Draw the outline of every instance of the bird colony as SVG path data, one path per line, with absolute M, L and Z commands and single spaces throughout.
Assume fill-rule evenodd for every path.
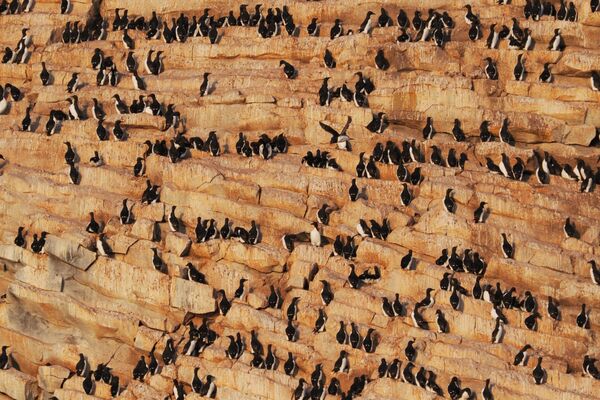
M 600 400 L 600 143 L 600 9 L 599 0 L 397 1 L 387 3 L 327 0 L 282 2 L 118 0 L 0 0 L 0 399 L 82 399 L 169 400 L 477 399 Z

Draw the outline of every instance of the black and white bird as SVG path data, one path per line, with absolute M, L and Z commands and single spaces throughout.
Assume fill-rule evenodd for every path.
M 382 112 L 377 113 L 373 115 L 371 122 L 368 124 L 366 128 L 370 131 L 374 133 L 378 133 L 381 134 L 386 129 L 387 125 L 386 113 Z
M 431 307 L 435 304 L 435 299 L 432 295 L 432 292 L 434 292 L 434 288 L 427 288 L 426 291 L 426 296 L 419 302 L 417 304 L 418 307 L 430 308 Z
M 492 343 L 495 344 L 501 343 L 504 333 L 504 324 L 501 318 L 497 318 L 495 324 L 495 326 L 492 332 L 491 339 L 492 339 Z
M 144 355 L 143 357 L 142 355 L 133 370 L 133 378 L 134 380 L 138 380 L 142 382 L 145 376 L 148 372 L 148 367 L 146 363 Z
M 340 326 L 336 334 L 336 341 L 340 344 L 344 344 L 348 343 L 348 338 L 349 340 L 348 334 L 347 334 L 344 321 L 339 321 Z
M 318 36 L 319 30 L 319 25 L 317 22 L 318 19 L 316 18 L 312 18 L 312 19 L 308 26 L 307 27 L 307 32 L 309 35 L 310 36 Z
M 68 14 L 71 10 L 71 1 L 69 0 L 61 0 L 60 5 L 60 10 L 61 14 Z
M 348 354 L 345 350 L 340 351 L 340 352 L 339 356 L 334 365 L 333 372 L 340 372 L 344 373 L 345 372 L 349 372 L 350 364 L 349 366 Z
M 447 188 L 445 196 L 443 200 L 443 204 L 446 210 L 451 213 L 454 213 L 456 209 L 456 203 L 453 197 L 453 189 L 451 188 Z
M 76 365 L 76 372 L 77 376 L 86 376 L 89 371 L 89 365 L 85 356 L 81 353 L 79 353 L 79 360 Z
M 308 384 L 303 378 L 300 378 L 298 384 L 293 393 L 293 400 L 308 400 L 309 397 Z
M 122 202 L 123 206 L 120 212 L 120 220 L 121 224 L 131 224 L 133 220 L 133 217 L 130 208 L 128 208 L 127 201 L 129 200 L 125 199 Z
M 406 183 L 403 183 L 403 189 L 401 193 L 400 198 L 402 205 L 406 207 L 407 206 L 411 203 L 412 197 L 411 193 Z
M 329 77 L 325 77 L 320 88 L 318 93 L 319 95 L 319 104 L 322 106 L 328 106 L 330 105 L 331 97 L 331 92 L 328 86 L 328 80 L 330 79 Z
M 559 321 L 561 318 L 559 307 L 557 302 L 550 295 L 548 298 L 547 311 L 548 315 L 553 319 L 557 321 Z
M 501 247 L 502 253 L 504 257 L 509 259 L 513 258 L 514 253 L 514 249 L 512 244 L 508 241 L 507 236 L 505 233 L 501 233 L 502 242 Z
M 208 78 L 210 74 L 209 72 L 205 72 L 203 75 L 203 79 L 201 84 L 200 87 L 200 97 L 203 97 L 209 94 L 210 87 Z
M 590 81 L 591 87 L 593 91 L 599 91 L 600 89 L 600 73 L 597 71 L 592 71 L 591 74 Z
M 293 342 L 295 342 L 298 338 L 298 333 L 297 329 L 294 325 L 291 320 L 288 320 L 287 326 L 285 330 L 286 338 L 287 336 L 288 341 Z
M 319 227 L 317 222 L 313 222 L 312 225 L 313 227 L 309 234 L 310 238 L 311 245 L 316 246 L 314 247 L 319 247 L 323 244 L 322 236 L 320 232 Z
M 389 68 L 390 65 L 384 54 L 384 53 L 383 49 L 379 49 L 376 54 L 375 59 L 375 64 L 377 69 L 385 71 Z
M 516 81 L 524 81 L 525 77 L 526 71 L 523 58 L 523 54 L 519 54 L 517 58 L 517 61 L 514 68 L 513 73 L 514 77 Z
M 536 366 L 533 371 L 532 374 L 534 381 L 535 385 L 540 385 L 545 383 L 547 374 L 546 375 L 546 371 L 542 366 L 542 357 L 538 357 L 538 360 Z
M 483 223 L 487 212 L 487 208 L 486 207 L 487 203 L 483 201 L 482 201 L 474 212 L 474 222 L 477 223 Z
M 448 323 L 446 320 L 442 311 L 438 309 L 437 311 L 436 309 L 436 323 L 438 327 L 438 333 L 447 333 L 449 332 L 449 328 Z
M 68 93 L 72 93 L 78 89 L 79 80 L 78 73 L 73 73 L 71 78 L 67 84 L 67 91 Z
M 541 74 L 539 76 L 539 81 L 542 82 L 547 83 L 551 83 L 553 79 L 553 76 L 550 70 L 550 63 L 544 63 L 543 70 Z
M 561 35 L 561 30 L 557 27 L 554 31 L 554 35 L 550 41 L 548 46 L 548 50 L 557 51 L 563 51 L 565 47 L 564 41 Z
M 333 56 L 333 55 L 329 49 L 325 49 L 324 57 L 323 58 L 324 64 L 326 68 L 332 69 L 336 68 L 336 62 Z
M 497 80 L 498 78 L 498 71 L 496 66 L 491 57 L 488 57 L 484 60 L 488 63 L 487 64 L 484 70 L 486 77 L 490 80 Z
M 408 270 L 412 269 L 414 257 L 413 259 L 413 253 L 412 249 L 409 249 L 407 254 L 402 257 L 400 261 L 400 265 L 402 269 L 407 270 Z
M 219 313 L 224 316 L 225 316 L 231 307 L 231 304 L 227 298 L 224 290 L 220 289 L 217 293 L 220 297 L 220 302 L 219 300 L 218 305 Z
M 284 60 L 280 60 L 279 65 L 279 66 L 283 66 L 283 71 L 287 79 L 292 79 L 296 78 L 298 72 L 296 68 L 291 64 L 288 62 Z
M 597 265 L 595 260 L 591 260 L 587 262 L 590 266 L 590 276 L 593 283 L 597 285 L 600 285 L 600 269 Z
M 581 310 L 579 314 L 577 315 L 576 320 L 577 326 L 581 328 L 588 329 L 590 328 L 589 321 L 589 316 L 587 311 L 586 310 L 586 306 L 584 302 L 581 306 Z
M 528 352 L 531 348 L 530 344 L 526 344 L 523 348 L 521 348 L 517 354 L 515 356 L 513 363 L 514 366 L 524 366 L 527 364 L 528 358 Z
M 352 201 L 353 202 L 357 200 L 359 195 L 359 189 L 357 185 L 356 184 L 356 179 L 353 178 L 352 181 L 351 185 L 348 191 L 349 197 L 351 202 Z
M 320 294 L 321 299 L 324 305 L 329 305 L 329 303 L 333 300 L 334 296 L 334 295 L 331 289 L 329 282 L 328 282 L 324 280 L 319 281 L 322 283 L 322 288 Z
M 360 33 L 370 34 L 371 29 L 372 27 L 371 18 L 374 14 L 375 13 L 369 10 L 367 13 L 365 18 L 361 24 L 358 31 Z
M 569 217 L 566 218 L 563 228 L 563 232 L 566 238 L 578 238 L 579 236 L 576 228 L 574 223 L 573 223 Z
M 76 185 L 80 184 L 81 176 L 74 162 L 73 163 L 72 161 L 67 163 L 69 166 L 69 180 L 72 184 Z
M 319 313 L 318 317 L 315 322 L 315 326 L 313 332 L 316 333 L 320 333 L 325 331 L 325 325 L 327 321 L 327 317 L 323 309 L 319 309 Z
M 93 379 L 92 378 L 92 374 L 89 370 L 85 378 L 82 383 L 82 386 L 84 391 L 87 395 L 91 395 L 94 393 L 95 389 L 95 383 Z

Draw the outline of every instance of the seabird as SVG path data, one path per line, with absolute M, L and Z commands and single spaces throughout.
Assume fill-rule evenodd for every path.
M 597 71 L 592 71 L 591 74 L 590 81 L 591 87 L 593 91 L 599 91 L 600 89 L 600 73 Z
M 581 306 L 581 312 L 577 315 L 576 320 L 577 326 L 581 328 L 588 329 L 589 329 L 589 316 L 587 312 L 586 311 L 586 306 L 584 302 Z
M 73 73 L 71 78 L 67 84 L 67 91 L 68 93 L 72 93 L 78 89 L 79 78 L 78 77 L 79 74 L 77 73 Z
M 339 329 L 336 334 L 336 341 L 340 344 L 346 344 L 348 341 L 348 335 L 346 331 L 344 321 L 339 321 L 339 325 L 340 325 Z
M 558 305 L 558 304 L 553 298 L 549 296 L 548 298 L 547 311 L 548 315 L 553 319 L 557 321 L 561 320 L 560 319 L 560 311 Z
M 376 54 L 375 61 L 376 68 L 385 71 L 389 68 L 390 65 L 388 60 L 385 57 L 383 49 L 379 49 Z
M 456 141 L 458 142 L 462 142 L 466 140 L 466 137 L 461 127 L 461 123 L 459 119 L 455 119 L 454 121 L 454 125 L 452 131 L 453 136 Z
M 272 345 L 270 343 L 267 347 L 267 355 L 265 358 L 265 368 L 268 370 L 276 370 L 278 362 L 278 361 L 274 352 L 272 349 Z
M 532 373 L 534 380 L 535 384 L 538 385 L 545 383 L 546 379 L 546 371 L 542 366 L 542 357 L 538 357 L 538 359 L 537 364 Z
M 69 180 L 71 184 L 78 185 L 80 182 L 81 176 L 74 163 L 75 162 L 68 162 L 69 168 Z
M 447 333 L 449 332 L 449 328 L 448 323 L 446 320 L 442 311 L 438 309 L 437 311 L 436 309 L 436 321 L 438 328 L 438 333 Z
M 387 376 L 392 379 L 396 380 L 400 378 L 400 373 L 401 373 L 400 369 L 401 365 L 401 361 L 399 359 L 395 358 L 389 366 L 387 370 Z M 382 362 L 383 364 L 383 360 L 382 358 Z
M 487 203 L 482 201 L 477 209 L 475 210 L 474 215 L 474 222 L 477 223 L 483 223 L 484 221 L 485 216 L 486 212 L 486 207 Z
M 353 178 L 352 181 L 351 185 L 348 192 L 350 200 L 351 201 L 353 202 L 357 200 L 359 195 L 359 189 L 357 185 L 356 184 L 356 179 Z
M 418 302 L 413 309 L 412 314 L 411 312 L 411 317 L 414 326 L 419 328 L 421 329 L 428 330 L 428 324 L 423 318 L 419 312 L 419 309 L 420 305 Z
M 557 51 L 563 51 L 565 47 L 565 45 L 561 35 L 561 30 L 557 27 L 554 31 L 554 35 L 550 41 L 548 46 L 548 50 Z
M 286 375 L 291 376 L 295 375 L 296 369 L 296 362 L 294 357 L 292 353 L 288 351 L 288 358 L 284 364 L 284 371 Z
M 509 123 L 508 118 L 504 118 L 499 133 L 499 137 L 501 141 L 501 142 L 506 143 L 512 146 L 514 146 L 514 139 L 511 133 L 509 132 L 508 127 Z
M 509 259 L 513 258 L 514 253 L 514 249 L 511 243 L 509 242 L 505 233 L 501 233 L 502 241 L 501 247 L 502 253 L 504 257 Z
M 371 18 L 374 14 L 375 13 L 369 10 L 367 13 L 365 18 L 361 24 L 359 28 L 358 32 L 361 33 L 369 34 L 371 29 Z
M 324 332 L 325 330 L 325 324 L 327 320 L 327 317 L 323 310 L 324 309 L 319 309 L 319 313 L 318 317 L 315 322 L 315 326 L 313 332 L 316 333 Z
M 373 114 L 371 122 L 366 126 L 367 129 L 372 132 L 381 134 L 386 129 L 387 125 L 386 117 L 386 113 L 382 112 L 380 112 L 376 114 Z
M 339 356 L 334 365 L 333 372 L 344 372 L 348 373 L 349 371 L 349 366 L 348 355 L 347 351 L 341 350 Z
M 454 213 L 456 208 L 456 204 L 454 199 L 452 195 L 453 194 L 453 190 L 452 188 L 448 188 L 445 195 L 443 202 L 445 208 L 448 212 L 453 213 Z
M 541 82 L 549 83 L 552 82 L 552 72 L 550 72 L 550 63 L 544 63 L 544 69 L 540 75 L 539 80 Z
M 347 279 L 350 285 L 353 289 L 357 289 L 360 287 L 361 283 L 361 279 L 356 275 L 355 268 L 354 264 L 350 264 L 350 268 L 351 270 L 349 274 Z
M 310 36 L 318 36 L 318 27 L 317 18 L 312 18 L 311 22 L 307 27 L 307 32 L 309 35 Z
M 516 81 L 523 81 L 525 77 L 526 72 L 524 64 L 524 60 L 522 58 L 523 54 L 519 54 L 517 60 L 516 64 L 513 71 L 513 74 Z
M 216 389 L 215 378 L 211 375 L 207 375 L 205 378 L 206 382 L 202 389 L 201 393 L 200 391 L 200 396 L 206 397 L 209 398 L 215 398 L 216 394 Z
M 324 280 L 319 281 L 322 283 L 322 288 L 320 294 L 323 304 L 327 306 L 333 300 L 334 296 L 330 286 L 329 282 L 328 282 Z
M 412 372 L 413 367 L 414 369 L 414 365 L 412 362 L 408 362 L 402 372 L 402 380 L 406 383 L 414 385 L 416 385 L 415 377 L 414 376 Z
M 325 77 L 319 90 L 319 104 L 322 106 L 329 106 L 331 99 L 331 93 L 328 87 L 328 83 L 329 77 Z
M 268 307 L 275 309 L 279 309 L 282 304 L 282 299 L 280 295 L 278 290 L 275 289 L 274 285 L 270 285 L 270 293 L 267 299 Z M 298 298 L 293 298 L 288 308 L 287 312 L 291 311 L 295 313 L 292 315 L 295 319 L 295 315 L 296 309 L 294 303 L 298 301 Z M 289 314 L 288 317 L 289 320 Z
M 95 383 L 92 379 L 92 374 L 89 370 L 85 378 L 82 383 L 82 385 L 84 392 L 88 395 L 92 395 L 94 392 Z
M 402 269 L 406 270 L 410 270 L 412 267 L 413 262 L 414 258 L 413 257 L 413 253 L 412 249 L 409 249 L 407 254 L 402 257 L 400 261 L 400 265 Z
M 382 310 L 384 314 L 388 317 L 392 318 L 396 316 L 392 305 L 386 297 L 382 297 Z
M 523 322 L 524 322 L 526 327 L 531 331 L 533 331 L 537 330 L 537 320 L 540 316 L 541 315 L 534 311 L 533 313 L 526 318 Z
M 295 342 L 297 339 L 297 330 L 295 326 L 293 324 L 291 320 L 288 320 L 288 323 L 285 332 L 287 339 L 291 342 Z
M 325 67 L 332 69 L 336 68 L 336 63 L 334 57 L 333 59 L 333 55 L 329 49 L 325 49 L 324 58 L 323 57 Z
M 87 375 L 88 369 L 89 371 L 89 366 L 86 357 L 81 353 L 79 353 L 79 360 L 76 365 L 76 372 L 77 376 L 82 376 Z
M 143 380 L 148 371 L 148 368 L 145 361 L 145 357 L 141 356 L 139 360 L 133 370 L 133 378 L 134 380 L 138 380 L 143 383 Z
M 115 99 L 115 108 L 118 114 L 127 114 L 129 113 L 129 109 L 127 105 L 121 100 L 118 94 L 115 94 L 115 95 L 111 97 Z
M 501 318 L 496 318 L 496 321 L 495 326 L 492 332 L 492 344 L 496 344 L 500 343 L 503 337 L 504 333 L 504 324 Z
M 61 14 L 66 14 L 70 12 L 71 8 L 71 1 L 69 0 L 61 0 L 60 9 Z
M 283 67 L 283 71 L 287 78 L 288 79 L 294 79 L 297 75 L 297 71 L 295 67 L 291 64 L 287 62 L 284 60 L 280 60 L 279 65 Z
M 217 293 L 220 295 L 221 299 L 218 304 L 219 312 L 221 315 L 225 316 L 231 307 L 231 303 L 228 301 L 224 290 L 220 289 Z
M 34 234 L 31 246 L 31 250 L 35 253 L 40 254 L 40 253 L 44 253 L 44 249 L 46 238 L 47 232 L 43 231 L 40 235 L 39 240 L 37 234 Z
M 527 363 L 528 357 L 528 353 L 526 352 L 532 348 L 529 344 L 526 344 L 516 355 L 514 359 L 513 364 L 515 366 L 525 366 Z
M 486 77 L 490 80 L 497 80 L 498 78 L 498 72 L 495 64 L 491 58 L 492 57 L 488 57 L 484 60 L 486 60 L 487 64 L 484 70 Z
M 206 284 L 206 282 L 204 274 L 197 270 L 192 263 L 187 263 L 186 268 L 187 266 L 187 276 L 188 280 L 200 283 Z
M 301 377 L 296 388 L 293 393 L 293 400 L 308 400 L 308 386 L 306 381 L 302 378 Z
M 486 44 L 487 48 L 492 49 L 496 49 L 499 41 L 499 36 L 498 32 L 495 31 L 496 24 L 491 24 L 490 27 L 490 32 L 486 40 Z
M 579 236 L 574 223 L 572 222 L 571 221 L 569 217 L 567 217 L 563 227 L 563 231 L 564 233 L 566 238 L 578 238 Z
M 592 282 L 596 284 L 596 285 L 600 285 L 600 270 L 597 266 L 596 262 L 593 260 L 591 260 L 587 262 L 590 266 L 590 274 Z

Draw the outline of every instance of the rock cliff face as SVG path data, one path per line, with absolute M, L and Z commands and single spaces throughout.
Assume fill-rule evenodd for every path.
M 285 3 L 297 29 L 289 36 L 290 19 L 284 11 L 283 25 L 268 11 L 284 4 L 263 1 L 258 26 L 224 26 L 221 16 L 240 15 L 240 1 L 73 0 L 64 15 L 57 0 L 35 0 L 30 11 L 0 16 L 0 41 L 7 50 L 0 71 L 8 108 L 0 113 L 0 313 L 0 345 L 6 346 L 10 369 L 0 369 L 0 399 L 182 399 L 173 389 L 179 382 L 187 400 L 212 395 L 218 399 L 292 399 L 303 378 L 316 399 L 331 389 L 326 398 L 397 399 L 469 398 L 467 387 L 477 399 L 600 399 L 600 377 L 594 364 L 583 364 L 584 356 L 600 357 L 599 332 L 600 287 L 593 281 L 592 261 L 600 262 L 599 92 L 590 87 L 591 73 L 600 67 L 600 12 L 592 12 L 593 1 L 576 1 L 577 21 L 524 18 L 525 1 L 471 3 L 479 20 L 468 26 L 462 1 L 335 2 L 327 1 Z M 128 69 L 123 30 L 113 28 L 116 13 L 126 6 L 130 22 L 145 16 L 143 29 L 129 29 L 137 71 L 147 90 L 138 90 Z M 429 40 L 398 43 L 400 9 L 411 19 L 420 10 Z M 153 93 L 162 105 L 162 116 L 145 112 L 120 115 L 114 105 L 115 93 L 127 104 Z M 178 35 L 180 13 L 198 24 L 198 36 L 166 44 L 162 36 Z M 99 40 L 64 43 L 65 23 L 88 27 L 83 36 L 101 35 Z M 112 59 L 118 81 L 110 85 L 111 63 L 105 62 L 106 85 L 91 61 L 96 49 Z M 338 148 L 320 122 L 340 132 L 348 120 L 349 151 Z M 509 32 L 492 50 L 485 45 L 491 23 Z M 133 380 L 141 356 L 149 363 L 155 354 L 159 369 Z M 362 344 L 338 343 L 341 320 L 347 332 L 359 331 Z M 100 140 L 93 99 L 104 109 L 107 140 Z M 148 51 L 162 52 L 158 75 L 145 67 Z M 62 118 L 74 93 L 78 99 L 80 119 Z M 528 31 L 536 43 L 530 50 L 509 47 L 511 38 L 525 40 Z M 339 169 L 310 167 L 326 150 Z M 538 316 L 536 329 L 527 328 L 532 314 L 525 292 L 536 298 Z M 547 49 L 558 27 L 566 48 L 561 52 Z M 494 343 L 497 308 L 506 318 L 503 335 Z M 515 80 L 513 69 L 522 53 L 527 72 L 523 80 Z M 441 15 L 427 21 L 430 7 L 453 18 L 453 26 L 443 25 Z M 157 39 L 147 39 L 153 10 L 159 18 Z M 402 185 L 402 167 L 411 174 L 420 167 L 421 179 Z M 546 373 L 542 385 L 533 385 L 538 356 Z M 494 140 L 482 142 L 479 125 L 487 119 Z M 379 178 L 356 177 L 361 152 L 368 171 Z M 213 224 L 220 231 L 228 217 L 231 236 L 205 233 Z M 497 80 L 486 78 L 486 56 L 497 66 Z M 529 343 L 526 365 L 513 365 L 516 354 Z M 349 371 L 334 372 L 342 350 L 346 352 Z M 358 31 L 369 9 L 374 12 L 368 34 Z M 342 21 L 345 35 L 330 40 L 336 18 Z M 103 235 L 86 231 L 92 211 Z M 549 297 L 559 304 L 559 320 L 548 315 Z M 382 6 L 391 17 L 391 26 L 377 26 Z M 294 79 L 286 79 L 280 59 L 294 66 Z M 474 211 L 485 201 L 484 222 L 474 223 Z M 375 89 L 367 95 L 356 72 L 371 81 Z M 379 49 L 390 66 L 384 71 L 375 66 Z M 582 303 L 589 317 L 588 326 L 577 326 Z M 276 24 L 281 32 L 267 39 L 256 33 L 262 25 L 267 35 Z M 539 81 L 545 63 L 549 63 L 552 83 Z M 513 246 L 513 257 L 504 256 L 502 233 Z M 410 363 L 404 350 L 412 339 L 417 356 Z M 435 134 L 423 138 L 427 117 L 432 118 Z M 439 333 L 437 310 L 446 318 L 448 331 Z M 348 195 L 354 177 L 360 193 L 355 202 Z M 323 65 L 326 50 L 335 58 L 335 69 Z M 75 92 L 66 92 L 74 71 L 79 74 Z M 443 202 L 450 187 L 455 204 L 449 211 Z M 519 158 L 526 172 L 524 179 L 514 179 Z M 65 163 L 67 141 L 73 150 L 73 167 Z M 432 37 L 439 28 L 446 42 L 439 48 Z M 474 24 L 482 28 L 479 40 L 468 39 Z M 278 360 L 275 368 L 263 368 L 272 351 Z M 419 303 L 431 287 L 434 306 Z M 343 101 L 343 85 L 360 98 Z M 319 23 L 316 37 L 306 31 L 313 18 Z M 322 293 L 326 282 L 334 298 L 325 304 Z M 437 258 L 458 248 L 449 265 Z M 310 380 L 317 365 L 322 366 L 323 380 Z M 383 358 L 390 369 L 383 378 L 377 372 Z M 384 297 L 392 304 L 391 318 L 381 306 Z M 521 39 L 513 25 L 513 16 L 526 32 Z M 76 374 L 81 353 L 89 367 Z M 204 73 L 209 73 L 206 94 L 200 96 Z M 356 233 L 361 218 L 372 232 Z M 456 118 L 466 139 L 457 143 Z M 22 129 L 26 111 L 31 116 L 31 129 Z M 13 100 L 7 82 L 22 91 Z M 240 131 L 248 142 L 236 152 Z M 467 156 L 462 167 L 447 158 Z M 39 78 L 44 69 L 50 73 L 48 86 Z M 246 349 L 235 351 L 238 332 Z M 14 242 L 21 225 L 25 244 Z M 214 377 L 216 392 L 209 391 L 208 375 Z M 482 394 L 488 378 L 493 397 Z M 36 239 L 47 231 L 42 252 Z M 288 371 L 290 354 L 296 362 L 295 371 Z M 415 326 L 419 314 L 429 329 Z M 337 237 L 347 245 L 340 251 L 334 244 Z M 160 141 L 165 139 L 167 155 L 161 156 Z M 195 374 L 202 380 L 199 392 L 193 383 Z M 499 139 L 509 131 L 514 144 Z M 261 135 L 280 138 L 269 145 Z M 244 293 L 233 296 L 244 278 Z M 175 360 L 169 363 L 170 345 L 175 349 Z M 333 100 L 320 104 L 320 92 Z M 375 116 L 384 112 L 382 130 Z M 321 233 L 322 246 L 310 244 Z M 258 352 L 251 331 L 264 348 Z M 224 314 L 223 297 L 232 304 Z M 435 163 L 435 145 L 443 160 Z M 316 217 L 325 203 L 326 216 Z M 289 341 L 290 324 L 297 331 Z M 408 34 L 418 35 L 411 22 Z

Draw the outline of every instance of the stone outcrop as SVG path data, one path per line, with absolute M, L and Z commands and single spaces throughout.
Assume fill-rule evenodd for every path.
M 193 37 L 180 44 L 146 39 L 146 32 L 130 29 L 138 71 L 148 90 L 136 90 L 127 68 L 123 32 L 111 29 L 117 8 L 127 7 L 130 18 L 158 16 L 169 24 L 182 13 L 199 18 L 206 6 L 216 20 L 232 10 L 237 17 L 241 1 L 73 0 L 70 12 L 61 16 L 59 1 L 36 0 L 31 12 L 0 16 L 1 47 L 15 49 L 26 26 L 32 39 L 26 63 L 0 63 L 0 85 L 16 85 L 23 94 L 0 118 L 0 318 L 0 345 L 8 346 L 12 368 L 0 371 L 0 399 L 111 399 L 111 385 L 98 380 L 92 395 L 84 394 L 84 377 L 74 374 L 81 352 L 93 371 L 106 364 L 120 383 L 119 398 L 132 400 L 173 398 L 174 379 L 184 384 L 187 400 L 204 398 L 191 389 L 195 368 L 204 383 L 208 374 L 214 376 L 219 400 L 291 399 L 301 377 L 310 383 L 316 364 L 322 364 L 328 387 L 334 376 L 346 394 L 357 377 L 366 376 L 368 382 L 357 399 L 437 399 L 437 394 L 405 381 L 376 375 L 381 359 L 402 361 L 401 371 L 408 365 L 403 348 L 413 338 L 417 352 L 413 375 L 423 368 L 434 373 L 446 399 L 450 381 L 455 375 L 480 398 L 487 378 L 491 380 L 494 399 L 600 399 L 600 382 L 581 371 L 584 355 L 600 358 L 598 317 L 600 287 L 590 279 L 590 259 L 600 264 L 600 190 L 581 191 L 581 183 L 553 174 L 548 185 L 537 183 L 535 153 L 549 152 L 559 164 L 574 167 L 580 159 L 599 182 L 600 92 L 590 89 L 590 74 L 600 66 L 600 12 L 591 12 L 589 1 L 577 2 L 578 22 L 557 21 L 545 15 L 538 21 L 523 18 L 524 1 L 471 3 L 481 22 L 483 38 L 471 42 L 463 2 L 444 0 L 429 2 L 294 2 L 286 4 L 300 33 L 262 39 L 256 27 L 224 26 L 215 45 L 206 37 Z M 478 283 L 514 289 L 520 300 L 528 290 L 536 297 L 540 314 L 535 331 L 524 325 L 530 313 L 516 307 L 502 309 L 508 321 L 501 343 L 491 344 L 493 304 L 471 296 L 478 277 L 461 271 L 453 275 L 467 291 L 457 311 L 450 304 L 451 291 L 440 290 L 440 280 L 448 270 L 435 263 L 443 249 L 479 253 L 487 265 Z M 406 162 L 409 172 L 421 167 L 422 182 L 407 185 L 413 195 L 409 205 L 402 205 L 396 165 L 376 163 L 381 179 L 356 178 L 362 196 L 351 202 L 348 193 L 361 151 L 371 156 L 377 143 L 413 141 L 423 154 L 422 162 Z M 448 31 L 451 39 L 440 49 L 431 41 L 396 43 L 398 11 L 404 8 L 410 20 L 418 9 L 426 19 L 428 7 L 451 15 L 456 26 Z M 220 156 L 192 147 L 181 161 L 146 153 L 146 141 L 175 139 L 177 133 L 206 140 L 212 130 L 218 135 Z M 368 108 L 334 99 L 329 107 L 318 104 L 323 77 L 330 77 L 329 88 L 354 87 L 360 70 L 376 87 L 368 96 Z M 152 92 L 165 109 L 171 103 L 182 118 L 177 127 L 165 130 L 166 118 L 145 113 L 118 115 L 112 97 L 117 93 L 126 104 Z M 196 240 L 197 217 L 248 229 L 255 223 L 261 234 L 255 245 L 232 239 Z M 511 26 L 515 16 L 537 42 L 529 52 L 509 48 L 507 39 L 491 50 L 485 44 L 490 24 Z M 104 40 L 65 45 L 61 39 L 66 21 L 91 21 L 98 13 L 110 23 Z M 235 152 L 239 131 L 251 142 L 284 133 L 289 148 L 266 160 L 255 154 L 248 158 Z M 53 110 L 69 111 L 67 85 L 74 71 L 79 73 L 78 100 L 84 119 L 63 121 L 57 134 L 45 135 L 45 126 Z M 340 321 L 355 324 L 363 337 L 373 328 L 377 345 L 372 353 L 336 342 Z M 98 86 L 90 61 L 96 47 L 113 59 L 120 76 L 117 86 Z M 217 337 L 197 356 L 183 354 L 192 322 L 196 328 L 205 321 Z M 280 363 L 275 371 L 252 367 L 251 330 L 266 349 L 270 344 Z M 527 180 L 514 180 L 488 171 L 486 157 L 499 164 L 504 153 L 513 165 L 519 157 L 528 171 Z M 110 133 L 119 119 L 127 140 L 99 140 L 92 111 L 94 97 L 108 115 L 102 124 Z M 391 229 L 386 240 L 357 236 L 358 220 L 388 222 Z M 338 149 L 318 122 L 341 129 L 349 118 L 351 152 Z M 451 149 L 468 157 L 462 169 L 429 163 L 434 144 L 445 157 Z M 430 330 L 416 328 L 410 316 L 428 288 L 434 288 L 435 306 L 420 311 Z M 368 35 L 357 31 L 369 9 L 375 24 L 382 6 L 388 11 L 394 26 L 374 28 Z M 327 151 L 341 169 L 311 168 L 302 162 L 305 154 Z M 159 371 L 138 381 L 131 374 L 142 355 L 148 362 L 152 351 L 160 363 Z M 332 253 L 336 236 L 353 237 L 358 247 L 352 261 Z M 330 207 L 329 224 L 318 224 L 325 244 L 312 247 L 309 234 L 324 203 Z M 353 290 L 348 279 L 352 263 L 359 274 L 380 268 L 381 278 Z M 86 232 L 90 211 L 102 227 L 111 255 L 100 255 L 96 234 Z M 163 72 L 149 75 L 143 65 L 149 50 L 162 51 Z M 247 348 L 237 360 L 226 357 L 230 335 L 240 333 Z M 287 309 L 297 296 L 296 342 L 286 338 Z M 382 297 L 393 299 L 398 294 L 404 315 L 389 319 L 382 310 Z M 74 147 L 79 183 L 71 184 L 65 154 L 67 141 Z M 548 374 L 544 385 L 534 386 L 532 373 L 539 355 Z M 380 134 L 366 128 L 378 112 L 386 112 L 388 127 Z M 159 202 L 142 204 L 147 179 L 160 188 Z M 567 47 L 563 52 L 546 50 L 556 28 L 560 28 Z M 329 33 L 337 17 L 355 33 L 330 40 Z M 513 71 L 518 54 L 525 54 L 527 73 L 525 81 L 514 80 Z M 332 373 L 341 350 L 348 351 L 350 372 Z M 497 135 L 506 117 L 516 146 L 500 142 Z M 526 366 L 513 366 L 515 355 L 526 343 L 532 346 Z M 485 57 L 494 58 L 500 79 L 485 79 Z M 558 301 L 562 318 L 557 322 L 546 313 L 549 296 Z M 473 223 L 473 213 L 483 200 L 490 212 L 484 223 Z M 495 142 L 480 142 L 480 123 L 488 119 Z M 576 326 L 582 303 L 590 310 L 589 330 Z M 33 234 L 48 232 L 43 253 L 33 252 Z M 503 258 L 501 233 L 506 233 L 515 250 L 513 258 Z M 298 77 L 287 80 L 279 64 L 282 59 L 297 67 Z M 457 211 L 449 213 L 442 203 L 447 189 L 452 187 Z M 161 357 L 171 338 L 178 355 L 170 366 Z M 451 134 L 455 119 L 459 119 L 467 140 L 456 143 Z M 434 120 L 436 136 L 425 140 L 421 132 L 428 116 Z M 325 306 L 321 300 L 322 281 L 328 281 L 335 298 Z M 380 48 L 391 65 L 385 72 L 376 68 L 374 58 Z M 443 311 L 450 332 L 437 333 L 436 310 Z M 294 355 L 298 371 L 290 377 L 283 370 L 289 353 Z M 538 81 L 544 63 L 551 63 L 553 83 Z M 131 225 L 119 221 L 124 198 L 133 216 Z M 567 216 L 575 225 L 579 236 L 566 238 L 563 229 Z M 306 27 L 317 16 L 321 34 L 309 37 Z M 29 105 L 33 132 L 22 131 L 21 124 Z M 18 226 L 24 226 L 26 247 L 14 245 Z M 224 316 L 219 310 L 222 289 L 232 308 Z M 297 235 L 292 252 L 283 248 L 282 236 Z M 338 65 L 333 69 L 324 67 L 323 56 L 328 49 Z M 327 317 L 322 333 L 313 332 L 321 309 Z M 199 96 L 204 72 L 209 72 L 209 95 Z M 52 76 L 50 86 L 41 84 L 42 61 Z M 145 174 L 134 177 L 136 158 L 144 158 Z M 174 233 L 168 223 L 172 205 L 180 226 Z M 189 279 L 190 264 L 205 277 L 203 283 Z M 269 307 L 271 288 L 282 297 L 278 308 Z M 400 262 L 410 250 L 414 257 L 411 267 L 403 270 Z M 262 15 L 284 3 L 262 2 Z M 247 280 L 243 296 L 233 298 L 242 278 Z M 95 151 L 102 157 L 102 166 L 91 165 Z M 152 248 L 156 248 L 162 265 L 156 269 Z

